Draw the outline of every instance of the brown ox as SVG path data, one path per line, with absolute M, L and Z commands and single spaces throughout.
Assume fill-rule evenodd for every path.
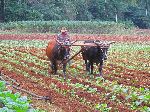
M 65 62 L 69 57 L 68 58 L 69 54 L 69 50 L 68 50 L 70 45 L 63 43 L 56 42 L 56 40 L 53 40 L 49 42 L 47 47 L 46 50 L 46 54 L 51 63 L 51 65 L 52 73 L 56 74 L 57 72 L 58 67 L 57 67 L 58 65 L 57 61 L 61 61 L 62 62 L 58 63 L 63 65 L 63 69 L 64 79 L 66 79 L 66 65 L 67 63 Z

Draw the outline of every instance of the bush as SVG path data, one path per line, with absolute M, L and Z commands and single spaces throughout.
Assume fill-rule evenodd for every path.
M 57 33 L 61 27 L 66 27 L 68 28 L 70 33 L 75 33 L 84 34 L 82 33 L 91 34 L 115 34 L 125 32 L 125 30 L 133 28 L 133 24 L 132 24 L 129 22 L 120 23 L 105 21 L 104 22 L 100 21 L 20 21 L 16 22 L 11 22 L 4 24 L 3 25 L 3 29 L 6 30 L 14 30 L 26 32 L 33 33 L 35 32 L 46 33 L 46 32 Z
M 145 29 L 150 28 L 150 19 L 148 17 L 144 16 L 138 16 L 134 17 L 132 21 L 133 21 L 134 24 L 138 27 L 142 29 Z

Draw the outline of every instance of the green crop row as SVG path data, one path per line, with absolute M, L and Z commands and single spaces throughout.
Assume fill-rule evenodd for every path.
M 63 27 L 67 27 L 65 28 L 69 29 L 69 32 L 74 33 L 84 34 L 82 33 L 91 34 L 116 34 L 125 33 L 129 33 L 129 30 L 133 28 L 133 24 L 129 22 L 124 22 L 120 23 L 105 21 L 104 22 L 100 21 L 19 21 L 17 22 L 11 22 L 0 24 L 0 25 L 1 30 L 15 30 L 23 32 L 32 33 L 38 32 L 43 33 L 49 32 L 51 33 L 55 33 L 59 32 L 60 28 Z

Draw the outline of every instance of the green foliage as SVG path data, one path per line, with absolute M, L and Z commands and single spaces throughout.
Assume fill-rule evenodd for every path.
M 30 104 L 28 103 L 32 102 L 26 97 L 28 96 L 21 96 L 20 93 L 15 93 L 14 95 L 11 91 L 7 91 L 3 90 L 5 89 L 5 82 L 1 81 L 0 82 L 0 102 L 4 104 L 4 107 L 0 108 L 0 112 L 28 112 L 26 111 L 31 112 L 31 111 L 34 112 L 40 112 L 40 110 L 30 109 Z
M 150 13 L 148 9 L 150 9 L 150 1 L 148 0 L 97 0 L 48 0 L 31 0 L 33 1 L 27 0 L 6 0 L 5 3 L 5 14 L 4 14 L 6 23 L 7 22 L 12 21 L 42 21 L 59 20 L 84 21 L 94 21 L 92 20 L 114 21 L 118 22 L 119 21 L 124 21 L 128 20 L 133 22 L 137 27 L 142 28 L 150 28 L 150 18 Z
M 78 33 L 83 34 L 81 33 L 92 34 L 114 34 L 126 32 L 128 28 L 129 29 L 133 28 L 133 25 L 129 22 L 120 23 L 105 21 L 106 22 L 98 21 L 20 21 L 16 22 L 11 22 L 4 24 L 3 24 L 1 28 L 4 30 L 14 30 L 26 32 L 39 32 L 44 33 L 46 32 L 55 33 L 59 32 L 60 28 L 63 27 L 67 27 L 70 33 Z
M 16 21 L 27 20 L 31 20 L 29 19 L 35 20 L 35 18 L 40 18 L 41 14 L 38 14 L 40 13 L 34 10 L 30 9 L 29 9 L 28 5 L 24 2 L 21 0 L 22 1 L 12 0 L 14 1 L 9 0 L 7 2 L 6 0 L 5 7 L 5 21 Z
M 150 19 L 150 15 L 146 15 L 145 13 L 145 9 L 144 11 L 141 7 L 132 6 L 128 6 L 126 11 L 124 11 L 124 19 L 127 20 L 131 20 L 134 24 L 136 26 L 140 28 L 144 28 L 142 29 L 146 28 L 150 28 L 150 23 L 149 25 Z
M 0 92 L 4 90 L 5 88 L 5 82 L 4 81 L 0 81 Z
M 98 110 L 102 111 L 103 112 L 109 112 L 110 111 L 112 107 L 107 107 L 109 106 L 105 103 L 103 104 L 96 104 L 95 108 Z
M 18 111 L 19 112 L 19 111 L 26 112 L 29 108 L 29 101 L 27 101 L 27 97 L 23 96 L 25 97 L 21 97 L 20 94 L 14 94 L 9 91 L 5 91 L 0 93 L 0 98 L 4 103 L 7 108 Z

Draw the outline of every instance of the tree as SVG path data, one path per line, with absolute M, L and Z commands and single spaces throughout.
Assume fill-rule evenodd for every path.
M 0 21 L 20 21 L 25 20 L 23 21 L 32 20 L 47 20 L 45 21 L 52 20 L 76 20 L 85 21 L 94 20 L 98 20 L 117 21 L 115 22 L 127 20 L 134 21 L 135 24 L 141 24 L 137 22 L 139 21 L 143 21 L 143 27 L 145 23 L 147 20 L 146 24 L 147 23 L 150 17 L 149 16 L 150 0 L 5 0 L 1 0 L 0 5 Z M 5 13 L 4 10 L 4 5 L 5 7 Z
M 142 0 L 144 3 L 145 8 L 144 6 L 145 9 L 145 15 L 148 16 L 148 10 L 150 6 L 150 0 Z
M 109 18 L 109 20 L 114 20 L 112 21 L 118 22 L 119 18 L 121 21 L 123 17 L 122 14 L 123 16 L 123 11 L 126 10 L 126 3 L 124 1 L 116 0 L 107 0 L 103 1 L 105 2 L 105 13 L 107 14 L 107 18 Z
M 5 20 L 5 13 L 4 8 L 5 10 L 4 5 L 5 7 L 5 1 L 3 0 L 1 0 L 0 5 L 0 22 L 4 22 Z
M 88 10 L 91 15 L 92 19 L 99 20 L 104 20 L 108 17 L 106 16 L 107 10 L 106 12 L 107 8 L 105 11 L 105 3 L 103 1 L 99 0 L 97 0 L 91 1 L 93 0 L 89 1 L 87 5 L 88 5 Z
M 107 6 L 107 0 L 104 1 L 104 7 L 105 15 L 106 19 L 108 16 L 108 12 L 107 8 L 108 4 Z
M 86 0 L 77 0 L 75 3 L 76 8 L 77 12 L 76 16 L 76 20 L 87 21 L 87 20 L 91 20 L 92 16 L 88 9 L 88 2 L 90 1 Z
M 69 0 L 68 1 L 64 0 L 63 1 L 62 8 L 63 14 L 62 15 L 64 19 L 69 20 L 75 20 L 76 19 L 77 11 L 76 7 L 73 1 Z

